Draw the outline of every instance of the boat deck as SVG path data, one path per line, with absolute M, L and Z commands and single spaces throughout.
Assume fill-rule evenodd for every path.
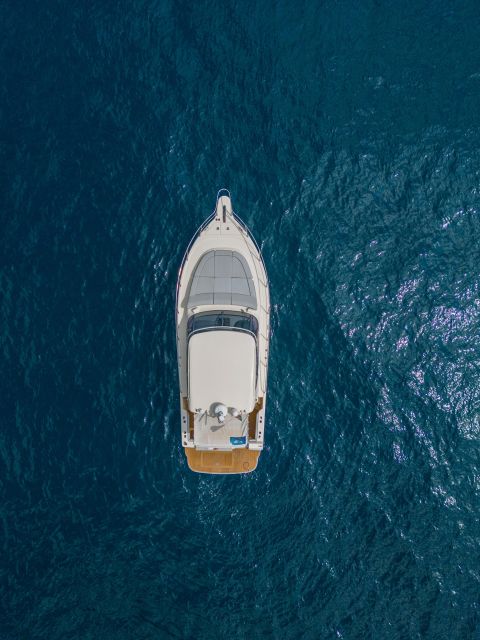
M 252 450 L 244 448 L 235 449 L 231 451 L 204 451 L 186 447 L 185 451 L 189 467 L 193 471 L 202 473 L 217 474 L 230 474 L 247 473 L 252 471 L 256 468 L 260 451 Z
M 263 405 L 263 397 L 259 397 L 255 406 L 252 412 L 250 413 L 248 418 L 249 422 L 249 439 L 254 440 L 256 437 L 256 421 L 258 412 L 262 409 Z
M 219 422 L 217 418 L 209 416 L 206 411 L 202 414 L 195 414 L 194 419 L 194 439 L 196 446 L 211 447 L 216 447 L 220 448 L 225 447 L 229 448 L 233 445 L 229 439 L 233 437 L 240 438 L 244 437 L 246 445 L 248 431 L 248 416 L 242 417 L 240 416 L 236 418 L 230 415 L 227 415 L 223 424 Z

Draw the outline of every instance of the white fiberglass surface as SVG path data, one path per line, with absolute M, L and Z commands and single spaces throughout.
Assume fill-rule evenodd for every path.
M 221 330 L 209 330 L 193 334 L 189 339 L 188 352 L 188 400 L 190 410 L 195 412 L 202 411 L 210 411 L 217 402 L 240 411 L 250 412 L 255 404 L 256 360 L 256 345 L 254 336 L 243 331 L 223 329 Z

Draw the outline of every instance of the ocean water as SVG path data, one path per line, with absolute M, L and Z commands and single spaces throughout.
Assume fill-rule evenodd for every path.
M 0 316 L 0 640 L 301 639 L 477 639 L 480 634 L 480 343 L 480 8 L 477 1 L 442 0 L 283 2 L 73 2 L 20 0 L 0 5 L 0 165 L 1 169 Z M 261 245 L 271 284 L 272 330 L 265 448 L 255 473 L 235 478 L 191 474 L 181 448 L 174 322 L 176 272 L 191 235 L 213 209 L 219 187 L 230 188 L 234 206 Z

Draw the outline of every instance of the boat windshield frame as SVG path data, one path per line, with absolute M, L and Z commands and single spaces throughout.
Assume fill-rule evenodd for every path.
M 188 340 L 194 334 L 205 331 L 219 330 L 222 331 L 238 331 L 251 334 L 256 342 L 258 333 L 258 321 L 256 317 L 250 314 L 243 312 L 222 310 L 220 311 L 207 311 L 198 313 L 193 315 L 188 319 L 187 330 Z M 244 319 L 249 326 L 231 326 L 232 318 Z M 208 322 L 209 317 L 213 323 L 195 327 L 195 320 L 203 320 Z

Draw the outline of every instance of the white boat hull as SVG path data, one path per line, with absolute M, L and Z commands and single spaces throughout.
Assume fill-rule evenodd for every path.
M 263 449 L 265 417 L 270 328 L 269 324 L 270 308 L 268 279 L 260 251 L 245 225 L 233 212 L 229 193 L 223 190 L 218 194 L 215 212 L 205 222 L 191 241 L 181 265 L 177 285 L 176 320 L 182 442 L 190 468 L 195 471 L 206 473 L 245 473 L 253 470 L 257 464 L 259 453 Z M 247 314 L 255 319 L 256 332 L 256 364 L 253 409 L 243 410 L 240 416 L 231 415 L 220 425 L 211 411 L 202 411 L 191 405 L 192 399 L 189 395 L 189 373 L 191 385 L 194 366 L 199 363 L 189 363 L 189 322 L 195 314 L 208 317 L 208 313 Z M 247 284 L 241 282 L 237 294 L 229 292 L 235 288 L 224 278 L 217 278 L 210 292 L 204 293 L 196 270 L 201 260 L 215 253 L 237 257 L 237 262 L 241 263 L 249 278 Z M 254 295 L 249 295 L 248 286 L 254 287 Z M 217 286 L 224 287 L 217 295 Z M 235 367 L 235 362 L 230 362 L 230 366 Z

